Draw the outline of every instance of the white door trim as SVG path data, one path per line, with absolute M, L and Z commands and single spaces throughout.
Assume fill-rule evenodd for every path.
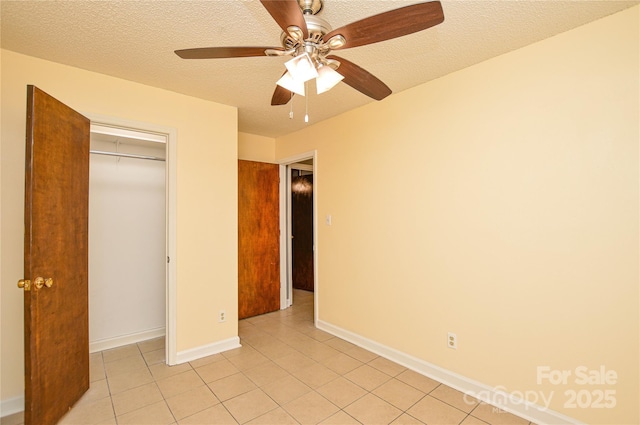
M 288 230 L 287 219 L 289 216 L 289 202 L 287 202 L 287 196 L 289 185 L 287 173 L 288 168 L 287 165 L 279 165 L 279 202 L 280 238 L 280 310 L 286 309 L 292 305 L 291 289 L 289 287 L 289 267 L 288 254 L 289 250 L 288 245 Z
M 166 149 L 166 220 L 167 224 L 166 241 L 166 249 L 168 260 L 166 268 L 167 279 L 166 284 L 166 317 L 165 340 L 165 358 L 167 364 L 173 365 L 177 362 L 176 317 L 177 254 L 176 245 L 176 189 L 177 185 L 176 170 L 177 132 L 175 128 L 148 123 L 101 115 L 87 113 L 83 114 L 90 119 L 92 125 L 98 125 L 139 132 L 156 134 L 165 136 L 167 144 Z
M 319 250 L 317 232 L 317 218 L 318 180 L 319 182 L 318 169 L 317 151 L 314 150 L 281 159 L 277 162 L 280 164 L 280 217 L 281 229 L 280 248 L 281 270 L 281 308 L 286 308 L 290 306 L 292 302 L 292 287 L 291 266 L 292 262 L 291 255 L 291 235 L 290 204 L 291 194 L 290 187 L 291 183 L 290 166 L 299 162 L 311 159 L 313 160 L 313 166 L 312 170 L 314 175 L 313 200 L 314 275 L 314 324 L 317 324 L 319 312 L 319 308 L 318 295 L 320 290 L 320 286 L 318 276 L 318 254 Z

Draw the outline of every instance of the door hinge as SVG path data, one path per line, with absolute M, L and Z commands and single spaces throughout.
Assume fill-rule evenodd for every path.
M 170 263 L 170 258 L 171 257 L 167 256 L 167 263 Z

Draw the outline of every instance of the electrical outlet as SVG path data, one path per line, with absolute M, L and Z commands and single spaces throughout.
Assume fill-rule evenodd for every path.
M 455 333 L 449 332 L 448 331 L 447 338 L 447 345 L 448 347 L 453 349 L 457 349 L 457 336 Z
M 226 321 L 226 312 L 224 309 L 219 311 L 218 322 L 222 322 L 221 323 Z

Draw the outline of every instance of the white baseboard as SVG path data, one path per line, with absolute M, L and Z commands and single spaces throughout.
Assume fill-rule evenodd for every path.
M 155 338 L 160 337 L 165 335 L 165 327 L 161 327 L 141 332 L 93 341 L 90 342 L 89 347 L 89 352 L 92 353 L 106 350 Z
M 320 329 L 406 367 L 410 369 L 487 403 L 537 424 L 561 424 L 584 425 L 584 423 L 560 413 L 529 402 L 521 398 L 514 398 L 513 395 L 460 375 L 430 363 L 407 354 L 321 320 L 318 320 L 316 325 Z
M 177 364 L 179 364 L 222 352 L 241 347 L 239 336 L 220 341 L 192 349 L 182 351 L 177 353 Z M 116 338 L 112 338 L 94 342 L 90 344 L 90 351 L 94 352 L 129 344 L 154 338 L 164 335 L 164 328 L 138 333 Z M 24 396 L 20 396 L 0 401 L 0 416 L 5 417 L 24 410 Z
M 210 344 L 183 351 L 177 352 L 177 364 L 181 364 L 186 362 L 233 349 L 241 347 L 240 338 L 236 336 Z
M 3 417 L 15 414 L 24 411 L 24 396 L 19 396 L 0 401 L 0 417 Z
M 104 339 L 90 342 L 89 347 L 90 354 L 91 353 L 97 352 L 143 341 L 163 336 L 165 335 L 165 328 L 163 327 L 142 332 L 111 338 Z M 20 412 L 24 411 L 24 395 L 0 401 L 0 416 L 3 417 L 11 415 Z

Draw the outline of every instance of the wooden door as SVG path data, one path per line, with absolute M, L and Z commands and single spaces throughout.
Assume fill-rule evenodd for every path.
M 314 245 L 313 236 L 313 175 L 307 175 L 297 176 L 298 170 L 292 170 L 292 173 L 297 175 L 292 177 L 291 209 L 292 231 L 292 288 L 314 291 L 314 266 L 313 249 Z
M 280 309 L 279 210 L 279 165 L 239 160 L 238 165 L 238 286 L 239 319 L 251 317 Z
M 54 425 L 89 388 L 88 287 L 88 186 L 90 121 L 34 86 L 28 86 L 25 194 L 25 220 L 24 277 L 31 281 L 30 290 L 24 290 L 25 375 L 25 424 Z M 51 279 L 52 286 L 41 286 L 38 278 Z

